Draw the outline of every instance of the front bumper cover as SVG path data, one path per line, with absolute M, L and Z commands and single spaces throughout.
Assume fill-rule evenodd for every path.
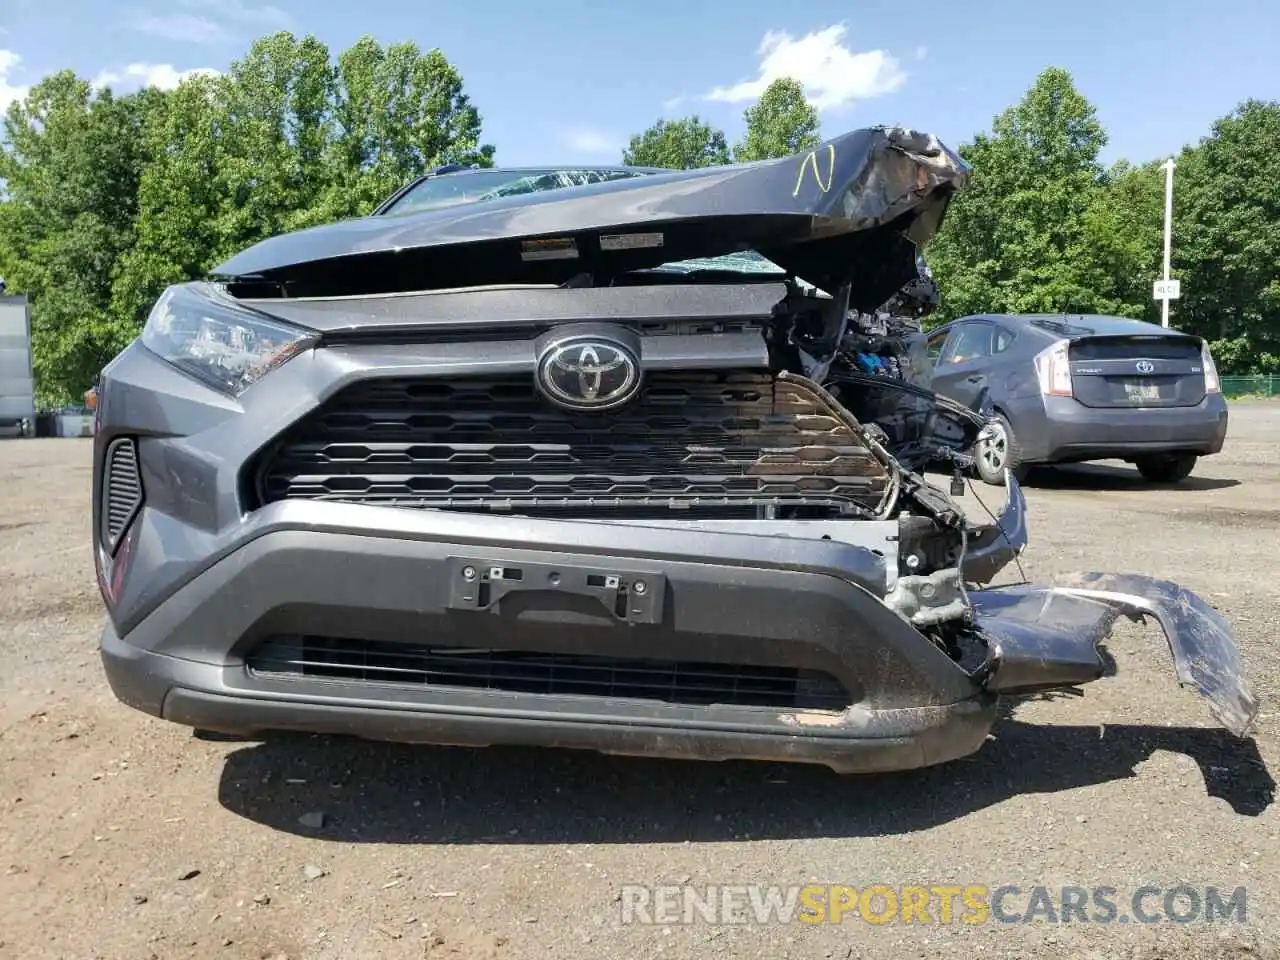
M 134 707 L 191 726 L 254 734 L 282 728 L 353 734 L 369 738 L 470 745 L 501 743 L 556 745 L 652 756 L 789 760 L 820 763 L 846 773 L 902 769 L 938 763 L 977 751 L 995 720 L 1000 695 L 1077 686 L 1107 672 L 1099 647 L 1120 615 L 1152 615 L 1166 631 L 1179 679 L 1205 696 L 1219 720 L 1237 736 L 1248 733 L 1258 709 L 1228 627 L 1202 600 L 1176 586 L 1142 577 L 1087 574 L 1050 586 L 1023 585 L 968 590 L 973 632 L 987 642 L 987 661 L 966 671 L 887 603 L 886 560 L 867 547 L 801 536 L 758 536 L 712 529 L 474 517 L 328 503 L 289 502 L 271 506 L 250 518 L 239 540 L 122 635 L 108 625 L 101 644 L 108 677 L 119 699 Z M 780 663 L 837 675 L 855 696 L 844 711 L 790 710 L 722 705 L 694 706 L 652 701 L 254 675 L 246 656 L 259 639 L 284 633 L 349 636 L 378 641 L 514 645 L 530 650 L 708 658 L 733 663 Z M 605 606 L 556 595 L 552 588 L 519 592 L 477 608 L 453 583 L 463 566 L 522 565 L 528 569 L 649 575 L 664 591 L 658 603 L 615 617 Z M 978 533 L 965 580 L 987 579 L 1025 545 L 1025 503 L 1014 481 L 997 532 Z M 152 557 L 172 535 L 163 516 L 144 511 L 131 535 L 134 556 Z

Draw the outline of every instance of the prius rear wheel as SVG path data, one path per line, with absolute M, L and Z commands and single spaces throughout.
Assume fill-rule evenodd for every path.
M 994 485 L 1004 485 L 1006 471 L 1011 472 L 1019 480 L 1024 474 L 1021 449 L 1013 430 L 1007 419 L 1002 415 L 998 415 L 990 427 L 990 436 L 977 447 L 977 472 L 984 482 Z

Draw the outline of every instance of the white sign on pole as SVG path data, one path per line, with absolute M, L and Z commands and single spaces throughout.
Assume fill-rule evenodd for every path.
M 1169 301 L 1178 297 L 1180 292 L 1178 283 L 1170 279 L 1172 222 L 1173 178 L 1176 162 L 1170 157 L 1162 166 L 1166 173 L 1165 192 L 1163 271 L 1164 292 L 1162 296 L 1161 283 L 1156 283 L 1154 297 L 1161 302 L 1162 324 L 1166 329 L 1169 325 Z M 1167 286 L 1172 282 L 1172 290 Z
M 1176 299 L 1180 298 L 1180 280 L 1176 279 L 1156 280 L 1153 285 L 1153 299 L 1158 301 Z

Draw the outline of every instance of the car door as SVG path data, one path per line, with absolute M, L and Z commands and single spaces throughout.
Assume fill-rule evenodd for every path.
M 984 387 L 988 386 L 995 326 L 986 320 L 967 320 L 952 324 L 944 346 L 941 350 L 933 370 L 932 387 L 934 391 L 967 406 L 974 406 Z

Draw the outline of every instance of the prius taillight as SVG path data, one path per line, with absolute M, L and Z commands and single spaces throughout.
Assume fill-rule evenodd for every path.
M 1047 396 L 1073 396 L 1071 373 L 1069 363 L 1069 351 L 1070 341 L 1065 338 L 1054 343 L 1033 357 L 1041 393 Z

